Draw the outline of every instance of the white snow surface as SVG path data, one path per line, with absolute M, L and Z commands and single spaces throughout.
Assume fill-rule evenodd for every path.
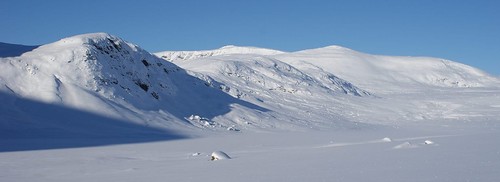
M 191 51 L 166 51 L 155 53 L 157 56 L 170 61 L 187 60 L 195 59 L 200 58 L 218 56 L 227 55 L 242 54 L 265 55 L 273 55 L 285 53 L 281 51 L 269 49 L 253 47 L 244 47 L 229 45 L 213 50 Z
M 172 51 L 152 54 L 118 37 L 103 32 L 70 37 L 45 45 L 16 57 L 0 58 L 0 181 L 265 181 L 494 181 L 500 178 L 500 146 L 496 140 L 500 135 L 500 79 L 469 66 L 438 58 L 381 56 L 362 53 L 342 47 L 335 46 L 289 53 L 259 48 L 230 46 L 210 51 Z M 223 151 L 231 156 L 231 160 L 209 161 L 213 151 Z
M 283 55 L 276 56 L 277 59 L 299 67 L 306 62 L 320 67 L 369 91 L 376 92 L 406 92 L 418 90 L 427 89 L 427 86 L 436 87 L 498 87 L 499 83 L 498 78 L 490 75 L 478 69 L 459 63 L 443 59 L 426 57 L 409 57 L 372 55 L 355 51 L 350 49 L 338 46 L 331 46 L 322 48 L 301 51 Z

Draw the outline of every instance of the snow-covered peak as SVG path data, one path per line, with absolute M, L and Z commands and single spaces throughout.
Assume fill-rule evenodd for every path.
M 329 45 L 331 46 L 327 46 L 318 48 L 308 49 L 295 52 L 298 53 L 308 53 L 310 54 L 317 53 L 336 52 L 342 52 L 340 51 L 349 52 L 357 52 L 353 50 L 342 46 L 336 45 Z
M 167 51 L 155 53 L 157 56 L 169 61 L 180 61 L 189 60 L 208 57 L 225 55 L 240 54 L 263 55 L 274 55 L 286 53 L 281 51 L 269 49 L 253 47 L 245 47 L 230 45 L 213 50 L 191 51 Z
M 60 103 L 76 107 L 90 105 L 88 100 L 74 97 L 90 98 L 94 97 L 90 93 L 94 93 L 108 99 L 121 98 L 139 107 L 150 107 L 160 100 L 167 94 L 172 94 L 176 88 L 168 77 L 168 74 L 181 69 L 176 66 L 162 60 L 138 47 L 119 38 L 105 33 L 94 33 L 74 36 L 62 39 L 53 43 L 44 45 L 19 57 L 6 59 L 0 63 L 0 67 L 4 70 L 0 75 L 2 81 L 0 89 L 5 89 L 18 95 L 40 101 L 52 103 Z M 90 107 L 86 109 L 99 109 Z

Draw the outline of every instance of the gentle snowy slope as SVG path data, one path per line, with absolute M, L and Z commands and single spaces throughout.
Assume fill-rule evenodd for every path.
M 285 52 L 274 50 L 261 48 L 251 47 L 243 47 L 235 46 L 229 45 L 231 46 L 225 46 L 219 49 L 212 50 L 196 51 L 167 51 L 155 53 L 157 56 L 170 61 L 188 60 L 207 57 L 236 54 L 267 55 L 272 55 L 281 54 Z
M 498 86 L 500 82 L 498 78 L 493 77 L 480 70 L 469 66 L 443 59 L 424 57 L 405 57 L 385 56 L 371 55 L 338 46 L 331 46 L 322 48 L 301 51 L 288 54 L 278 55 L 273 58 L 275 58 L 301 68 L 300 65 L 307 63 L 313 64 L 320 67 L 325 70 L 351 82 L 369 91 L 380 92 L 401 92 L 426 89 L 430 87 L 485 87 Z
M 235 97 L 287 115 L 290 122 L 310 128 L 336 128 L 364 126 L 359 124 L 393 124 L 424 120 L 468 120 L 482 114 L 466 111 L 481 108 L 488 108 L 478 113 L 494 112 L 494 108 L 489 106 L 497 102 L 495 93 L 500 85 L 498 79 L 474 68 L 461 64 L 434 58 L 425 58 L 378 56 L 370 55 L 336 46 L 290 53 L 284 53 L 275 55 L 233 54 L 172 60 L 174 63 L 185 69 L 192 71 L 192 74 L 210 82 L 212 86 L 220 89 Z M 492 101 L 483 100 L 482 93 Z M 489 119 L 496 114 L 485 114 Z M 482 100 L 477 103 L 469 103 L 475 100 Z

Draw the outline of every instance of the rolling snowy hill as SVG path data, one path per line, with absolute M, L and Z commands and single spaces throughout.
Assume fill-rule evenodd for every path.
M 328 71 L 336 74 L 340 77 L 350 81 L 369 91 L 384 92 L 404 92 L 414 90 L 428 89 L 428 87 L 496 87 L 500 83 L 497 78 L 489 75 L 481 70 L 462 64 L 438 58 L 420 57 L 407 57 L 385 56 L 372 55 L 359 52 L 338 46 L 331 46 L 327 47 L 301 51 L 285 55 L 280 55 L 276 58 L 290 64 L 299 66 L 304 64 L 304 62 L 316 65 Z
M 442 59 L 423 57 L 403 57 L 371 55 L 337 46 L 321 48 L 289 53 L 267 54 L 254 48 L 240 47 L 246 54 L 235 52 L 226 52 L 222 54 L 213 54 L 225 49 L 205 51 L 202 57 L 198 56 L 174 57 L 171 61 L 167 55 L 162 57 L 193 73 L 203 75 L 200 79 L 206 80 L 236 98 L 260 105 L 271 110 L 286 114 L 302 127 L 319 128 L 364 126 L 359 124 L 385 124 L 389 125 L 426 120 L 468 120 L 479 117 L 486 117 L 490 119 L 494 116 L 495 108 L 489 105 L 495 105 L 496 100 L 487 101 L 477 93 L 484 93 L 486 98 L 496 98 L 495 92 L 500 86 L 499 79 L 473 67 Z M 169 54 L 199 55 L 199 52 L 181 51 L 183 52 L 169 52 Z M 487 109 L 478 111 L 478 104 Z M 164 51 L 156 55 L 164 55 Z
M 366 90 L 379 93 L 392 92 L 405 92 L 439 87 L 443 88 L 456 87 L 497 87 L 500 83 L 499 78 L 490 75 L 476 68 L 455 62 L 438 58 L 422 57 L 385 56 L 373 55 L 359 52 L 346 48 L 338 46 L 331 46 L 320 48 L 288 53 L 279 51 L 275 54 L 259 51 L 254 48 L 241 47 L 237 49 L 231 46 L 234 50 L 244 50 L 240 53 L 236 52 L 225 52 L 226 47 L 216 50 L 204 51 L 202 55 L 199 51 L 161 52 L 155 54 L 165 59 L 181 65 L 189 65 L 182 62 L 186 61 L 197 60 L 201 58 L 208 60 L 212 57 L 217 60 L 222 60 L 226 58 L 229 60 L 233 59 L 230 55 L 242 54 L 255 55 L 289 65 L 308 74 L 313 74 L 319 72 L 324 72 L 335 75 L 352 83 Z M 192 55 L 190 56 L 171 56 L 173 55 Z

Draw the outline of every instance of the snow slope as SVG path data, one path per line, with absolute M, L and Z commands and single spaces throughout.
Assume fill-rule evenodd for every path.
M 271 55 L 281 54 L 285 52 L 275 50 L 253 47 L 242 47 L 230 45 L 229 46 L 225 46 L 221 48 L 213 50 L 195 51 L 167 51 L 155 53 L 157 56 L 170 61 L 187 60 L 195 59 L 200 58 L 216 56 L 223 55 L 240 54 Z
M 104 33 L 97 33 L 74 36 L 50 44 L 44 45 L 33 51 L 26 53 L 19 57 L 5 58 L 0 59 L 0 89 L 2 93 L 2 100 L 8 101 L 9 105 L 2 105 L 0 122 L 2 131 L 2 137 L 13 138 L 32 135 L 43 135 L 56 131 L 68 131 L 92 136 L 102 134 L 98 121 L 96 127 L 80 128 L 73 126 L 78 126 L 88 121 L 76 118 L 72 121 L 66 121 L 68 117 L 57 117 L 60 107 L 83 112 L 87 115 L 109 118 L 143 128 L 148 127 L 161 130 L 171 129 L 181 131 L 201 124 L 187 119 L 191 115 L 199 115 L 206 118 L 212 119 L 230 112 L 234 109 L 240 109 L 245 110 L 248 116 L 258 115 L 267 110 L 253 104 L 236 99 L 219 90 L 208 87 L 204 81 L 191 76 L 178 66 L 160 59 L 137 46 L 121 39 Z M 54 117 L 36 117 L 42 113 L 37 113 L 37 108 L 27 109 L 26 103 L 39 103 L 38 105 L 58 106 L 51 112 L 43 115 L 54 115 Z M 210 121 L 210 127 L 215 128 L 225 129 L 231 126 Z M 30 122 L 34 124 L 17 126 L 23 122 Z M 124 133 L 116 132 L 120 135 L 126 135 L 126 129 Z M 223 118 L 219 121 L 228 121 Z M 50 119 L 53 123 L 45 121 Z
M 482 116 L 490 118 L 495 116 L 492 104 L 498 102 L 496 93 L 500 85 L 499 79 L 469 66 L 436 58 L 379 56 L 362 53 L 338 46 L 331 46 L 324 48 L 272 55 L 260 54 L 233 54 L 169 60 L 187 70 L 203 75 L 200 79 L 208 80 L 212 86 L 218 88 L 235 97 L 287 115 L 297 124 L 311 128 L 329 128 L 363 126 L 363 124 L 386 124 L 390 125 L 425 120 L 468 120 Z M 482 111 L 470 112 L 478 108 L 488 108 Z M 488 102 L 486 98 L 494 98 Z
M 316 65 L 329 72 L 334 73 L 341 78 L 345 79 L 369 91 L 378 92 L 403 92 L 426 89 L 430 87 L 492 87 L 500 85 L 499 79 L 488 74 L 478 69 L 459 63 L 437 58 L 423 57 L 409 57 L 387 56 L 372 55 L 359 52 L 346 48 L 338 46 L 329 46 L 329 47 L 307 50 L 281 55 L 277 55 L 275 58 L 295 66 L 299 66 L 308 63 Z

